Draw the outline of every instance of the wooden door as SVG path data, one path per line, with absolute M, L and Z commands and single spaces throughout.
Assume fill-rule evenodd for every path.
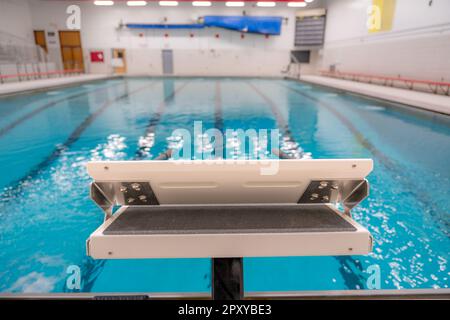
M 84 71 L 83 51 L 82 51 L 80 31 L 59 31 L 59 35 L 61 51 L 62 58 L 64 70 L 80 69 Z
M 46 53 L 48 52 L 46 40 L 45 33 L 45 31 L 39 30 L 35 30 L 34 32 L 35 44 L 41 47 Z

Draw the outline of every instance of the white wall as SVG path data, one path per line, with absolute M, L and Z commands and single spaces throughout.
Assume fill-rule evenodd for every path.
M 27 0 L 0 0 L 0 32 L 4 35 L 10 35 L 9 39 L 14 39 L 18 43 L 29 43 L 34 44 L 31 14 L 29 5 Z
M 39 59 L 44 57 L 44 51 L 39 48 L 35 45 L 34 36 L 32 26 L 31 12 L 29 4 L 27 0 L 0 0 L 0 74 L 33 73 L 39 70 L 37 66 L 32 64 L 40 61 Z M 5 81 L 15 81 L 15 79 L 6 79 Z
M 142 74 L 157 75 L 161 74 L 161 49 L 173 49 L 175 70 L 176 75 L 229 75 L 274 76 L 279 75 L 289 62 L 289 52 L 293 47 L 296 9 L 288 8 L 284 3 L 275 8 L 256 8 L 248 5 L 244 8 L 227 8 L 223 3 L 215 4 L 209 8 L 194 8 L 189 2 L 178 7 L 163 8 L 155 4 L 149 4 L 145 7 L 129 7 L 122 3 L 117 3 L 111 7 L 94 6 L 91 2 L 70 2 L 81 6 L 81 28 L 82 44 L 85 51 L 85 62 L 89 62 L 89 50 L 105 50 L 106 64 L 87 64 L 90 72 L 97 73 L 111 72 L 110 60 L 112 48 L 126 48 L 128 70 L 129 74 Z M 168 23 L 193 23 L 199 16 L 210 15 L 241 15 L 244 9 L 248 15 L 269 15 L 287 17 L 287 22 L 283 23 L 281 36 L 269 36 L 246 34 L 243 40 L 239 32 L 213 28 L 198 30 L 117 30 L 119 23 L 162 23 L 165 16 Z M 67 16 L 66 12 L 67 3 L 48 1 L 32 1 L 33 25 L 34 29 L 65 30 Z M 320 6 L 321 0 L 315 0 L 314 7 Z M 193 39 L 188 35 L 194 33 Z M 221 38 L 215 38 L 216 33 Z M 166 32 L 170 37 L 165 37 Z
M 433 5 L 429 6 L 429 0 L 397 0 L 395 16 L 392 31 L 373 34 L 369 34 L 366 24 L 367 20 L 367 7 L 372 4 L 372 0 L 328 0 L 328 11 L 325 47 L 323 51 L 323 57 L 322 68 L 326 69 L 333 64 L 338 64 L 337 69 L 341 71 L 356 72 L 386 75 L 398 75 L 420 79 L 439 80 L 450 81 L 450 0 L 433 0 Z
M 193 8 L 189 3 L 175 8 L 162 8 L 153 3 L 145 7 L 128 7 L 123 3 L 118 2 L 112 7 L 93 6 L 92 1 L 72 2 L 37 0 L 0 0 L 0 34 L 6 32 L 33 45 L 33 28 L 56 32 L 53 39 L 47 38 L 50 58 L 61 67 L 58 35 L 57 31 L 66 29 L 66 6 L 77 3 L 81 8 L 81 30 L 85 61 L 88 71 L 95 73 L 111 73 L 110 58 L 112 48 L 126 48 L 129 74 L 161 75 L 161 49 L 173 49 L 176 75 L 226 75 L 275 76 L 285 69 L 289 61 L 289 52 L 293 47 L 295 16 L 296 10 L 281 4 L 276 8 L 255 8 L 248 5 L 243 9 L 229 8 L 220 3 L 208 8 Z M 327 7 L 327 24 L 325 46 L 320 55 L 313 51 L 311 64 L 302 66 L 302 73 L 313 73 L 332 64 L 338 64 L 338 70 L 411 77 L 425 79 L 450 81 L 450 0 L 434 0 L 430 8 L 428 0 L 397 0 L 397 7 L 392 31 L 369 35 L 366 25 L 368 8 L 372 0 L 315 0 L 312 7 Z M 201 30 L 171 30 L 167 39 L 164 30 L 115 30 L 120 21 L 127 22 L 161 23 L 165 16 L 169 23 L 190 23 L 200 16 L 212 14 L 221 15 L 241 15 L 243 10 L 252 15 L 276 15 L 287 17 L 288 21 L 283 26 L 281 36 L 272 36 L 267 39 L 263 36 L 247 34 L 242 40 L 239 32 L 213 28 Z M 102 64 L 89 64 L 89 50 L 103 50 L 106 56 L 106 62 Z M 216 39 L 214 34 L 219 34 L 220 38 Z M 188 36 L 192 31 L 194 38 Z

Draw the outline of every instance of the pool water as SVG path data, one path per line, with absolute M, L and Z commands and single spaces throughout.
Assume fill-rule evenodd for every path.
M 374 237 L 374 252 L 367 256 L 324 257 L 245 258 L 245 291 L 337 290 L 354 289 L 369 289 L 373 266 L 380 269 L 380 289 L 448 288 L 450 284 L 448 263 L 450 244 L 450 122 L 448 117 L 425 112 L 414 112 L 382 102 L 293 81 L 260 79 L 146 78 L 126 78 L 109 80 L 45 92 L 0 98 L 0 251 L 0 292 L 210 292 L 210 259 L 174 259 L 94 261 L 86 256 L 85 240 L 103 221 L 102 211 L 89 199 L 88 190 L 89 178 L 85 169 L 86 162 L 92 160 L 117 160 L 152 159 L 176 143 L 173 131 L 180 128 L 192 130 L 194 121 L 202 121 L 203 129 L 280 129 L 285 150 L 300 158 L 374 158 L 375 169 L 369 178 L 371 186 L 370 196 L 353 211 L 355 219 L 370 230 Z M 74 265 L 81 269 L 81 289 L 67 287 L 68 267 Z M 252 149 L 228 157 L 256 157 Z

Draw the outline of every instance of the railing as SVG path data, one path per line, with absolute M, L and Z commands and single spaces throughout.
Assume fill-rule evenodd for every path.
M 30 78 L 35 79 L 50 78 L 53 76 L 59 76 L 66 75 L 70 74 L 71 75 L 84 73 L 82 69 L 72 69 L 70 70 L 60 70 L 45 72 L 36 72 L 26 73 L 8 74 L 0 75 L 0 83 L 4 83 L 4 80 L 13 78 L 14 79 L 19 79 L 20 82 L 24 78 L 26 78 L 26 80 L 30 80 Z
M 32 63 L 43 62 L 48 61 L 48 55 L 46 51 L 38 45 L 34 44 L 34 42 L 28 39 L 22 38 L 8 33 L 0 30 L 0 64 L 13 63 L 25 63 L 23 62 Z
M 292 78 L 300 79 L 301 75 L 301 65 L 300 63 L 293 53 L 291 51 L 290 56 L 291 61 L 286 68 L 287 69 L 282 70 L 281 73 L 286 75 Z
M 19 37 L 0 30 L 0 83 L 40 79 L 82 73 L 82 69 L 75 64 L 70 70 L 64 69 L 59 58 L 59 52 L 52 52 L 53 49 L 49 48 L 50 52 L 48 53 L 41 47 L 28 39 Z
M 390 76 L 372 75 L 360 73 L 340 72 L 341 71 L 330 72 L 332 71 L 320 70 L 321 75 L 329 77 L 338 78 L 348 80 L 371 83 L 384 85 L 385 86 L 406 88 L 412 90 L 426 89 L 426 90 L 435 94 L 439 94 L 450 95 L 450 82 L 441 81 L 421 80 L 401 77 L 401 76 L 394 77 Z

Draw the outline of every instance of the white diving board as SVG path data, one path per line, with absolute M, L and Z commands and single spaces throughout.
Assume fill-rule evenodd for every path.
M 366 178 L 373 168 L 373 160 L 363 159 L 344 160 L 279 160 L 251 161 L 218 160 L 185 162 L 179 161 L 140 161 L 90 162 L 87 166 L 89 174 L 94 180 L 91 186 L 91 198 L 105 211 L 105 221 L 87 240 L 87 254 L 95 259 L 182 258 L 208 258 L 283 256 L 316 256 L 365 255 L 372 251 L 372 238 L 369 231 L 352 219 L 350 210 L 367 196 L 369 187 Z M 113 215 L 113 208 L 118 208 Z

